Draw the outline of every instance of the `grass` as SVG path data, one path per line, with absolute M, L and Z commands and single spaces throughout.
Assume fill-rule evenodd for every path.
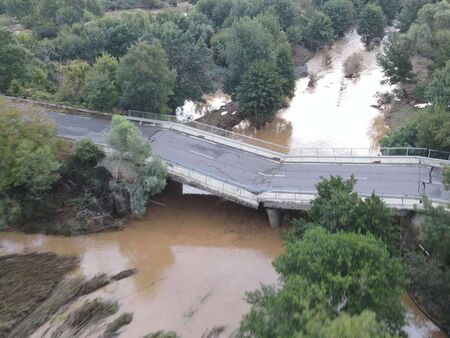
M 103 338 L 112 338 L 118 336 L 118 332 L 122 327 L 127 325 L 131 322 L 133 318 L 133 314 L 131 313 L 124 313 L 117 318 L 107 326 L 103 335 Z
M 101 300 L 97 298 L 92 301 L 87 301 L 81 306 L 68 315 L 65 321 L 53 332 L 52 337 L 70 336 L 72 337 L 79 336 L 90 328 L 96 325 L 104 319 L 116 313 L 119 308 L 117 302 Z
M 78 264 L 78 258 L 74 256 L 58 256 L 52 253 L 32 253 L 23 255 L 10 255 L 0 257 L 0 297 L 1 301 L 0 312 L 0 336 L 4 336 L 11 332 L 16 325 L 38 308 L 41 303 L 48 298 L 67 273 L 74 269 Z M 17 337 L 20 335 L 12 335 Z

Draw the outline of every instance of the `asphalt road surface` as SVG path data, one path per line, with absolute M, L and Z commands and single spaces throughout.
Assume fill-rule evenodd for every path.
M 153 152 L 162 159 L 202 173 L 212 177 L 241 187 L 254 193 L 277 191 L 314 192 L 316 183 L 323 177 L 338 175 L 348 179 L 353 174 L 357 180 L 355 189 L 358 193 L 369 194 L 374 192 L 380 195 L 419 197 L 425 193 L 430 198 L 450 201 L 450 192 L 446 191 L 442 183 L 442 170 L 423 165 L 389 164 L 296 163 L 284 163 L 228 146 L 175 131 L 152 126 L 143 125 L 139 127 L 144 135 L 150 140 Z M 107 144 L 107 137 L 109 130 L 110 120 L 99 118 L 64 114 L 55 112 L 45 114 L 57 124 L 59 135 L 76 140 L 86 138 L 102 144 Z

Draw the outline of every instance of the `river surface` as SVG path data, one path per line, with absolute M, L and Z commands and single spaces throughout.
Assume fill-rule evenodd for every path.
M 315 73 L 318 79 L 314 87 L 308 87 L 309 77 L 303 78 L 297 81 L 295 95 L 291 102 L 289 107 L 279 112 L 274 121 L 261 130 L 257 130 L 245 122 L 235 128 L 235 131 L 293 148 L 313 148 L 317 147 L 326 148 L 365 148 L 376 147 L 378 138 L 387 130 L 379 110 L 371 106 L 377 103 L 376 93 L 390 91 L 390 86 L 380 84 L 383 78 L 382 71 L 375 61 L 379 48 L 370 51 L 366 51 L 357 32 L 350 32 L 345 37 L 334 44 L 330 50 L 319 53 L 307 63 L 309 72 Z M 353 53 L 359 53 L 362 59 L 362 70 L 359 77 L 352 79 L 344 78 L 343 65 L 347 57 Z M 326 56 L 331 57 L 331 64 L 325 65 Z
M 114 274 L 125 269 L 136 268 L 140 271 L 136 275 L 111 285 L 88 296 L 88 298 L 102 297 L 119 301 L 121 313 L 126 311 L 134 313 L 134 319 L 124 333 L 124 337 L 141 337 L 145 334 L 159 330 L 174 330 L 184 338 L 199 338 L 208 330 L 218 326 L 225 326 L 224 337 L 228 337 L 238 326 L 242 315 L 249 311 L 249 306 L 243 299 L 245 292 L 255 290 L 262 283 L 270 284 L 277 283 L 278 277 L 271 264 L 272 260 L 282 252 L 282 243 L 280 233 L 270 228 L 265 212 L 248 208 L 210 196 L 193 196 L 183 195 L 179 184 L 171 183 L 163 194 L 156 199 L 158 205 L 153 202 L 143 219 L 132 222 L 126 230 L 78 237 L 62 237 L 16 233 L 0 233 L 0 254 L 36 251 L 50 251 L 60 254 L 76 254 L 81 256 L 81 264 L 78 273 L 88 277 L 101 273 Z M 409 299 L 405 298 L 408 311 L 409 325 L 405 328 L 411 338 L 431 337 L 438 338 L 445 337 L 414 305 Z

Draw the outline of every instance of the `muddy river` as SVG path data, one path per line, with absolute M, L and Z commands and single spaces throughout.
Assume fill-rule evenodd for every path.
M 309 77 L 303 78 L 297 81 L 295 95 L 288 108 L 281 111 L 274 121 L 261 130 L 256 130 L 245 121 L 235 128 L 235 131 L 293 148 L 324 147 L 337 147 L 367 148 L 376 146 L 377 138 L 386 132 L 386 127 L 378 109 L 371 106 L 377 103 L 376 94 L 380 92 L 390 91 L 390 86 L 379 84 L 383 78 L 382 72 L 376 61 L 376 55 L 380 49 L 376 48 L 370 52 L 366 51 L 356 32 L 351 32 L 334 44 L 330 50 L 319 53 L 307 63 L 309 72 L 315 73 L 318 79 L 314 87 L 308 87 Z M 362 70 L 359 77 L 354 79 L 344 78 L 343 65 L 347 57 L 353 53 L 359 53 L 362 60 Z M 325 65 L 327 56 L 331 57 L 331 64 Z
M 245 292 L 258 288 L 261 283 L 277 283 L 277 276 L 270 262 L 283 251 L 280 233 L 271 229 L 265 213 L 248 208 L 210 196 L 192 196 L 182 195 L 180 185 L 171 183 L 164 193 L 155 200 L 163 205 L 152 204 L 143 220 L 133 221 L 129 227 L 122 231 L 70 238 L 39 235 L 30 235 L 11 233 L 0 233 L 0 254 L 35 251 L 50 251 L 60 254 L 78 254 L 82 259 L 79 273 L 90 277 L 100 273 L 116 273 L 124 269 L 137 268 L 139 273 L 90 295 L 89 298 L 100 297 L 118 300 L 122 311 L 134 312 L 134 319 L 126 330 L 124 337 L 140 337 L 147 333 L 163 329 L 176 331 L 184 338 L 198 338 L 209 329 L 219 326 L 225 326 L 224 337 L 228 337 L 238 326 L 241 317 L 250 308 L 243 299 Z M 405 297 L 408 308 L 410 323 L 406 329 L 410 337 L 444 337 L 430 321 Z

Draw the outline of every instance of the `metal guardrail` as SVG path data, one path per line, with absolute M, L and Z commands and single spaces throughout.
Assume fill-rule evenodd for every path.
M 362 157 L 385 156 L 412 156 L 438 159 L 450 161 L 450 152 L 441 151 L 425 148 L 397 147 L 383 147 L 378 149 L 366 148 L 291 148 L 252 137 L 205 124 L 193 120 L 183 121 L 178 120 L 176 116 L 144 112 L 140 111 L 130 110 L 128 115 L 131 117 L 183 125 L 205 132 L 232 140 L 236 142 L 241 142 L 254 147 L 267 149 L 284 157 Z

